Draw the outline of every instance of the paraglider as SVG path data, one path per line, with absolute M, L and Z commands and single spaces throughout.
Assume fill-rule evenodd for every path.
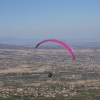
M 61 45 L 67 50 L 68 50 L 71 55 L 73 60 L 75 59 L 75 55 L 73 49 L 66 43 L 60 40 L 56 39 L 48 39 L 44 40 L 38 43 L 35 48 L 36 48 L 43 43 L 48 42 L 53 42 L 57 43 Z M 48 77 L 51 77 L 52 75 L 53 74 L 49 71 Z
M 49 70 L 48 77 L 52 77 L 52 72 L 50 71 Z
M 47 42 L 55 42 L 63 46 L 63 48 L 64 46 L 66 50 L 67 49 L 72 56 L 73 61 L 75 59 L 75 55 L 73 49 L 66 43 L 60 40 L 54 39 L 47 39 L 45 40 L 44 40 L 38 43 L 35 48 L 36 48 L 41 44 Z

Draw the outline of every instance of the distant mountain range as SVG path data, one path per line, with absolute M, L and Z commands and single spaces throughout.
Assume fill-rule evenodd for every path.
M 25 45 L 25 46 L 28 46 L 28 45 L 31 46 L 31 45 L 33 46 L 36 45 L 37 43 L 44 39 L 18 39 L 18 38 L 0 38 L 0 44 L 10 44 L 10 45 Z M 67 42 L 68 44 L 70 44 L 70 45 L 95 45 L 96 44 L 96 45 L 99 45 L 100 43 L 99 39 L 59 39 L 64 41 Z M 49 45 L 53 45 L 53 44 L 47 43 L 45 45 L 49 44 Z M 55 45 L 55 44 L 54 45 Z
M 0 44 L 4 44 L 17 45 L 35 45 L 38 41 L 34 39 L 25 39 L 11 38 L 0 38 Z

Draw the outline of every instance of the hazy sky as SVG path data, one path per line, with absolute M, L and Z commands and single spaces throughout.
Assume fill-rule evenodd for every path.
M 100 38 L 100 0 L 0 0 L 0 38 L 17 38 L 34 39 L 38 39 L 54 38 L 58 38 L 60 39 L 65 38 L 63 39 L 69 38 L 73 38 L 71 39 L 78 38 Z

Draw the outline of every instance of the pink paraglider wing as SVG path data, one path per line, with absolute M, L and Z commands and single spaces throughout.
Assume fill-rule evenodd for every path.
M 75 55 L 73 49 L 66 43 L 60 40 L 54 39 L 47 39 L 45 40 L 44 40 L 38 43 L 35 48 L 36 48 L 41 44 L 45 42 L 55 42 L 62 45 L 64 48 L 65 46 L 65 50 L 66 48 L 70 53 L 72 56 L 73 61 L 75 59 Z

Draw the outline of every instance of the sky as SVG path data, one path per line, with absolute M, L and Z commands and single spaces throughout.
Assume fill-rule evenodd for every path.
M 90 39 L 99 39 L 100 37 L 100 0 L 0 0 L 0 38 L 10 38 L 29 39 L 45 39 L 49 38 L 64 39 L 78 39 L 76 38 L 83 39 L 85 38 Z

